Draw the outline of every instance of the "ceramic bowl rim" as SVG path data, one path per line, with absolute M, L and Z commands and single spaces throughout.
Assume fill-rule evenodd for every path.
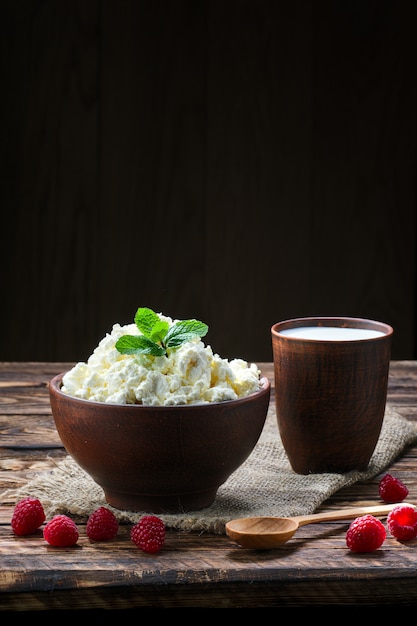
M 200 410 L 209 410 L 221 406 L 237 406 L 250 400 L 254 400 L 271 391 L 271 382 L 267 377 L 261 374 L 260 378 L 261 388 L 249 394 L 235 399 L 216 402 L 169 405 L 159 405 L 153 406 L 138 404 L 110 403 L 94 401 L 89 399 L 80 398 L 64 393 L 61 389 L 63 377 L 69 370 L 56 374 L 49 382 L 49 389 L 53 391 L 57 396 L 73 403 L 97 408 L 98 407 L 110 409 L 126 410 L 133 410 L 138 409 L 142 411 L 153 412 L 157 412 L 163 410 L 164 412 L 187 411 L 191 411 L 197 408 Z

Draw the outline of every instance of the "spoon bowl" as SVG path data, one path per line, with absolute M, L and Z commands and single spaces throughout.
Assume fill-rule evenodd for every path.
M 299 527 L 307 524 L 330 521 L 350 519 L 369 514 L 379 517 L 384 517 L 395 507 L 400 505 L 416 507 L 415 505 L 407 502 L 400 503 L 348 508 L 321 513 L 290 517 L 251 517 L 234 519 L 226 523 L 226 532 L 228 536 L 242 547 L 261 550 L 273 549 L 285 543 L 291 539 Z

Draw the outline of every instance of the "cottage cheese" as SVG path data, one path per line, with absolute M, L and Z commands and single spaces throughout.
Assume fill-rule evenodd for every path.
M 123 404 L 139 404 L 151 406 L 208 403 L 232 400 L 246 396 L 260 389 L 260 372 L 255 364 L 237 358 L 230 361 L 221 358 L 198 338 L 183 344 L 175 350 L 169 351 L 168 356 L 132 355 L 121 354 L 115 347 L 116 342 L 123 334 L 134 335 L 140 334 L 136 324 L 125 325 L 115 324 L 112 329 L 100 342 L 86 362 L 80 362 L 64 375 L 62 391 L 72 396 L 99 402 Z M 173 323 L 172 319 L 160 314 L 161 318 Z

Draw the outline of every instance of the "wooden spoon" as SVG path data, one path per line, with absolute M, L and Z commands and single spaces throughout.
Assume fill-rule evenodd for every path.
M 259 549 L 263 550 L 272 549 L 289 541 L 299 527 L 308 524 L 328 521 L 350 519 L 369 514 L 376 516 L 386 516 L 394 507 L 400 505 L 416 506 L 406 502 L 399 503 L 349 508 L 320 513 L 285 518 L 275 517 L 251 517 L 235 519 L 226 523 L 226 532 L 229 537 L 245 548 Z

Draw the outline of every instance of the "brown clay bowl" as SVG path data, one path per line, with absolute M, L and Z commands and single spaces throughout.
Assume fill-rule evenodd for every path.
M 262 388 L 249 396 L 230 401 L 197 405 L 167 406 L 152 406 L 109 404 L 74 398 L 61 391 L 63 372 L 52 379 L 49 386 L 51 408 L 57 431 L 68 454 L 102 487 L 107 502 L 118 509 L 159 513 L 171 513 L 200 510 L 211 505 L 215 499 L 218 489 L 228 478 L 251 454 L 261 434 L 267 414 L 270 397 L 270 381 L 262 377 Z

